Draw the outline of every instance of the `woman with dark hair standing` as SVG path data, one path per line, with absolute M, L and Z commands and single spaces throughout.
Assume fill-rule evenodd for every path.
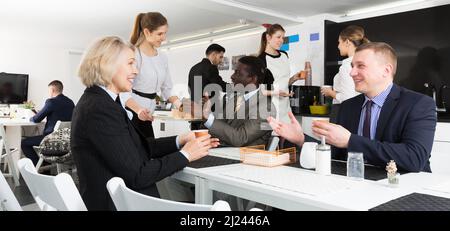
M 336 118 L 338 113 L 340 103 L 359 94 L 356 92 L 354 83 L 352 78 L 350 74 L 352 68 L 351 65 L 352 59 L 355 52 L 356 48 L 362 44 L 370 42 L 365 36 L 364 30 L 361 26 L 350 25 L 340 32 L 338 40 L 338 48 L 340 52 L 340 55 L 347 58 L 343 60 L 338 72 L 335 76 L 333 80 L 333 89 L 329 88 L 322 88 L 321 92 L 324 96 L 333 97 L 333 103 L 330 115 L 330 122 L 336 122 Z
M 266 77 L 265 81 L 262 82 L 268 85 L 269 90 L 264 93 L 272 96 L 272 100 L 277 112 L 277 119 L 278 119 L 284 122 L 289 122 L 288 112 L 291 111 L 289 97 L 289 86 L 296 81 L 302 79 L 300 76 L 300 72 L 292 76 L 291 75 L 289 59 L 288 55 L 285 51 L 281 51 L 280 48 L 282 46 L 285 35 L 285 30 L 280 24 L 272 24 L 262 35 L 260 48 L 258 57 L 262 59 L 267 69 L 271 72 Z M 269 87 L 273 83 L 273 88 Z
M 173 84 L 170 76 L 167 58 L 164 54 L 160 53 L 157 49 L 166 38 L 168 27 L 167 19 L 159 12 L 139 13 L 136 18 L 130 40 L 131 44 L 135 45 L 137 49 L 135 57 L 139 73 L 133 83 L 132 92 L 121 95 L 123 101 L 126 102 L 126 106 L 135 112 L 132 121 L 146 137 L 154 137 L 151 121 L 153 120 L 151 113 L 154 109 L 156 103 L 155 99 L 157 94 L 160 93 L 161 97 L 171 103 L 178 109 L 182 103 L 177 96 L 172 96 L 172 90 Z

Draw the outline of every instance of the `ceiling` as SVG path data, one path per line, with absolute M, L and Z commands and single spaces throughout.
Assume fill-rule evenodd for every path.
M 91 32 L 97 34 L 113 34 L 128 38 L 132 27 L 135 15 L 140 12 L 159 11 L 168 18 L 170 28 L 168 36 L 171 39 L 197 33 L 238 24 L 244 20 L 252 25 L 259 25 L 263 23 L 279 23 L 283 25 L 287 25 L 301 22 L 306 17 L 326 13 L 342 15 L 347 11 L 376 5 L 394 1 L 393 0 L 279 0 L 275 1 L 271 0 L 2 0 L 0 4 L 0 26 L 5 25 L 17 27 L 35 27 L 64 32 Z

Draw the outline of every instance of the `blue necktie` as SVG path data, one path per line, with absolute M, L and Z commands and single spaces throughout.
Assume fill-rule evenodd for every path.
M 371 109 L 373 102 L 370 100 L 368 100 L 365 106 L 365 115 L 363 127 L 363 136 L 369 138 L 370 140 L 371 136 L 370 138 L 371 116 Z

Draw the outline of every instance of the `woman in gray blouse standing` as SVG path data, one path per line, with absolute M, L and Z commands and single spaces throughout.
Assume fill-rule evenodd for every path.
M 136 56 L 136 61 L 139 72 L 133 83 L 132 92 L 123 94 L 122 97 L 123 102 L 126 102 L 126 106 L 135 112 L 132 121 L 146 137 L 154 137 L 151 121 L 153 120 L 151 113 L 154 109 L 156 103 L 155 98 L 159 92 L 161 97 L 171 103 L 177 108 L 181 107 L 181 102 L 177 96 L 172 96 L 172 91 L 173 85 L 169 71 L 167 56 L 156 50 L 166 38 L 168 27 L 167 19 L 159 12 L 139 13 L 136 18 L 130 40 L 130 42 L 137 47 Z

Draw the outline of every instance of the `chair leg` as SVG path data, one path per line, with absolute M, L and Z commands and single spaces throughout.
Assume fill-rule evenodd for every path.
M 41 156 L 37 164 L 36 165 L 36 170 L 38 171 L 41 166 L 43 162 L 43 158 Z
M 56 162 L 57 174 L 60 174 L 62 172 L 62 168 L 61 164 L 57 163 Z

